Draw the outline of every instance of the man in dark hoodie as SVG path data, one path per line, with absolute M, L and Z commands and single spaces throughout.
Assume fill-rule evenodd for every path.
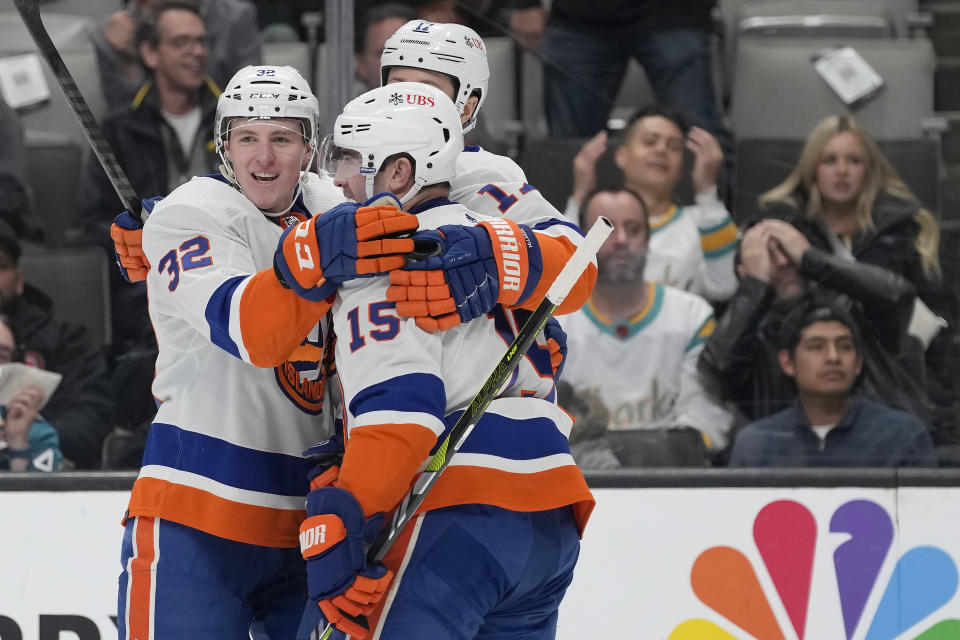
M 108 380 L 105 359 L 83 326 L 54 319 L 52 301 L 41 291 L 27 283 L 19 266 L 21 247 L 15 234 L 7 224 L 0 221 L 0 311 L 9 317 L 11 326 L 21 343 L 18 347 L 26 364 L 59 373 L 64 377 L 41 414 L 58 431 L 63 455 L 79 468 L 98 468 L 102 444 L 113 423 L 112 393 Z M 70 310 L 57 310 L 68 314 Z
M 214 114 L 220 91 L 207 74 L 209 57 L 207 30 L 195 6 L 188 2 L 168 0 L 141 14 L 136 33 L 137 50 L 147 73 L 147 80 L 139 89 L 130 105 L 111 114 L 103 123 L 103 132 L 136 193 L 147 195 L 165 195 L 194 175 L 211 174 L 217 163 L 211 135 Z M 87 180 L 81 185 L 81 224 L 86 232 L 108 240 L 110 222 L 124 208 L 97 162 L 89 162 Z

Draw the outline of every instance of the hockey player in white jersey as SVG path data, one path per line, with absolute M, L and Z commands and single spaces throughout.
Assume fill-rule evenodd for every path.
M 433 23 L 421 20 L 412 20 L 399 29 L 386 41 L 381 58 L 382 85 L 398 82 L 422 82 L 440 89 L 454 102 L 459 112 L 464 135 L 475 128 L 480 110 L 488 95 L 490 74 L 485 43 L 473 29 L 459 24 Z M 464 151 L 457 160 L 456 173 L 451 182 L 450 199 L 464 203 L 474 209 L 473 197 L 478 195 L 497 200 L 497 205 L 503 207 L 499 214 L 519 220 L 511 210 L 511 193 L 490 191 L 478 194 L 478 190 L 491 183 L 526 183 L 524 172 L 512 159 L 491 153 L 477 146 L 465 146 Z
M 383 523 L 383 514 L 395 508 L 426 460 L 508 345 L 518 322 L 513 312 L 498 304 L 490 314 L 442 333 L 421 331 L 415 321 L 397 316 L 387 277 L 345 282 L 338 293 L 333 312 L 338 372 L 344 395 L 346 450 L 335 484 L 310 492 L 301 538 L 311 597 L 300 638 L 319 622 L 320 614 L 355 639 L 369 635 L 351 616 L 367 614 L 372 638 L 411 639 L 494 637 L 554 638 L 558 605 L 571 578 L 582 531 L 594 501 L 568 450 L 569 417 L 553 402 L 553 373 L 546 350 L 535 346 L 454 456 L 411 523 L 380 566 L 366 564 L 365 549 Z M 389 191 L 421 222 L 416 240 L 438 242 L 446 248 L 444 262 L 450 276 L 459 269 L 485 273 L 503 303 L 518 303 L 535 287 L 544 246 L 581 233 L 561 223 L 534 234 L 529 226 L 501 218 L 486 218 L 449 199 L 449 185 L 462 144 L 456 108 L 441 91 L 420 83 L 400 83 L 368 92 L 347 105 L 337 121 L 335 132 L 341 176 L 356 196 Z M 573 310 L 587 298 L 596 271 L 591 265 L 560 311 Z M 492 253 L 476 249 L 487 242 L 480 237 L 497 239 Z M 543 261 L 543 280 L 553 281 L 550 265 Z M 356 169 L 348 179 L 345 167 Z
M 302 190 L 317 144 L 318 103 L 304 79 L 290 67 L 259 66 L 239 70 L 220 97 L 215 120 L 215 140 L 223 163 L 222 174 L 193 178 L 156 205 L 143 230 L 143 251 L 151 267 L 147 276 L 149 310 L 159 348 L 153 392 L 159 405 L 125 519 L 118 615 L 119 637 L 133 639 L 212 639 L 249 637 L 283 639 L 293 637 L 302 612 L 306 573 L 297 549 L 310 468 L 300 454 L 328 432 L 329 412 L 322 413 L 331 334 L 324 320 L 337 285 L 362 272 L 372 273 L 403 265 L 403 257 L 384 252 L 412 250 L 413 240 L 385 238 L 394 231 L 413 231 L 417 218 L 390 208 L 347 206 L 321 216 L 325 239 L 298 258 L 325 266 L 312 271 L 314 288 L 299 295 L 283 284 L 273 263 L 284 229 L 312 218 Z
M 578 392 L 595 393 L 610 411 L 609 430 L 686 426 L 700 430 L 708 449 L 716 451 L 725 447 L 732 417 L 702 384 L 696 361 L 715 325 L 712 307 L 700 296 L 644 278 L 644 269 L 650 230 L 645 205 L 640 197 L 627 189 L 596 190 L 584 200 L 584 222 L 588 223 L 601 215 L 609 217 L 616 228 L 598 253 L 598 282 L 589 302 L 576 313 L 563 317 L 560 321 L 568 335 L 568 356 L 563 378 Z
M 475 127 L 479 110 L 487 96 L 490 73 L 484 41 L 471 28 L 456 24 L 443 24 L 414 20 L 401 27 L 386 42 L 381 60 L 383 87 L 398 83 L 419 82 L 438 89 L 454 102 L 464 134 Z M 474 212 L 521 222 L 550 217 L 550 221 L 542 220 L 531 229 L 537 234 L 544 227 L 556 226 L 563 223 L 563 217 L 526 179 L 520 167 L 510 158 L 493 154 L 478 147 L 467 146 L 456 160 L 455 174 L 450 180 L 450 199 L 465 205 Z M 488 295 L 483 280 L 471 280 L 467 272 L 461 272 L 456 282 L 443 281 L 439 273 L 433 274 L 428 284 L 420 274 L 409 275 L 404 272 L 394 272 L 394 294 L 399 302 L 397 310 L 401 317 L 417 317 L 420 326 L 448 328 L 457 322 L 466 322 L 490 311 L 496 300 Z M 363 181 L 351 181 L 350 176 L 357 176 L 358 164 L 339 162 L 341 150 L 327 136 L 324 167 L 348 198 L 360 201 L 366 198 Z M 548 324 L 547 336 L 556 361 L 562 359 L 560 343 L 562 339 L 556 321 L 552 319 Z M 563 252 L 555 253 L 548 242 L 543 245 L 545 261 L 562 260 Z M 403 302 L 431 300 L 430 304 Z M 449 297 L 441 293 L 449 284 Z M 409 292 L 400 292 L 405 286 L 410 286 Z M 451 307 L 455 302 L 456 314 Z

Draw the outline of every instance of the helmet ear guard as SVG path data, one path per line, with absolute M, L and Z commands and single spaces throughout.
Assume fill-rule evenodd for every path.
M 454 102 L 458 111 L 461 115 L 470 97 L 477 95 L 478 102 L 470 118 L 462 126 L 462 132 L 466 133 L 475 128 L 479 111 L 487 95 L 490 75 L 485 44 L 474 30 L 462 25 L 434 23 L 413 19 L 396 31 L 386 42 L 381 59 L 381 85 L 387 85 L 390 68 L 398 66 L 422 69 L 443 73 L 454 79 L 455 93 Z
M 341 171 L 338 177 L 343 180 L 348 151 L 350 162 L 356 163 L 358 175 L 364 175 L 366 198 L 374 195 L 374 180 L 386 160 L 398 154 L 406 154 L 413 160 L 415 173 L 412 187 L 400 197 L 401 203 L 406 203 L 423 187 L 450 181 L 456 174 L 456 161 L 463 148 L 463 137 L 457 108 L 443 92 L 433 87 L 419 83 L 396 83 L 369 91 L 347 104 L 335 124 L 333 138 L 334 152 L 325 152 L 324 157 L 339 155 L 337 167 Z

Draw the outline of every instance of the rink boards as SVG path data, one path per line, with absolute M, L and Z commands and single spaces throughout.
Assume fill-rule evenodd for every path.
M 666 470 L 590 476 L 598 504 L 586 531 L 575 579 L 561 608 L 557 637 L 562 640 L 602 637 L 685 640 L 773 639 L 944 640 L 960 638 L 960 595 L 956 594 L 960 559 L 960 474 L 952 470 L 778 473 Z M 0 476 L 1 548 L 5 552 L 0 582 L 0 640 L 88 640 L 117 637 L 114 622 L 122 517 L 132 476 L 126 474 L 66 475 L 59 477 Z

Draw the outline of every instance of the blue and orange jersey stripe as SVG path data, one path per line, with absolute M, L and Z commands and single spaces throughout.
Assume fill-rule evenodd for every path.
M 302 457 L 256 450 L 236 445 L 221 439 L 156 422 L 151 428 L 148 445 L 140 475 L 135 483 L 129 505 L 129 516 L 152 516 L 174 521 L 224 538 L 271 547 L 294 547 L 298 545 L 298 528 L 304 516 L 304 497 L 309 489 L 307 479 L 308 463 Z

